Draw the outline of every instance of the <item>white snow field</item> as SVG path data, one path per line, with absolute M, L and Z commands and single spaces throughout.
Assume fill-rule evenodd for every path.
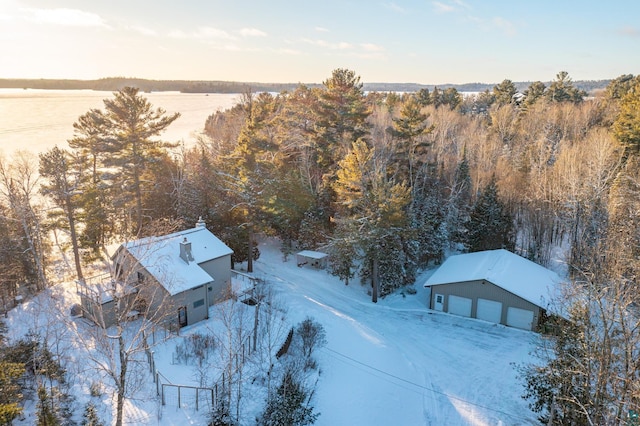
M 284 262 L 276 241 L 270 238 L 260 244 L 261 257 L 254 265 L 255 275 L 271 283 L 277 295 L 288 308 L 287 319 L 293 326 L 309 316 L 324 326 L 328 343 L 315 354 L 320 372 L 312 403 L 320 415 L 315 424 L 321 426 L 351 425 L 529 425 L 537 423 L 536 416 L 521 397 L 524 389 L 515 366 L 534 361 L 531 352 L 541 337 L 535 333 L 433 311 L 426 308 L 427 295 L 421 285 L 433 271 L 423 273 L 415 284 L 416 295 L 393 294 L 373 304 L 357 278 L 348 286 L 324 270 L 296 266 L 295 255 Z M 76 327 L 81 331 L 90 326 L 81 320 L 65 321 L 70 305 L 77 301 L 73 284 L 56 286 L 49 292 L 14 309 L 7 320 L 10 338 L 18 338 L 29 329 L 38 328 L 42 334 L 53 331 L 56 323 L 64 325 L 57 333 L 63 345 L 74 349 L 67 352 L 80 419 L 81 411 L 88 400 L 90 383 L 99 377 L 90 367 L 87 354 L 91 349 L 77 344 L 74 340 L 75 333 L 63 328 Z M 144 391 L 126 403 L 125 424 L 156 425 L 206 425 L 206 413 L 169 404 L 162 406 L 154 395 L 156 387 L 149 372 Z M 176 339 L 155 348 L 156 368 L 173 383 L 194 384 L 194 374 L 171 362 Z M 264 394 L 243 396 L 245 409 L 242 424 L 255 424 L 255 416 L 262 410 Z M 105 380 L 105 393 L 100 399 L 99 413 L 106 425 L 112 421 L 115 402 Z M 212 326 L 211 319 L 183 329 L 181 334 L 207 331 Z M 33 424 L 33 405 L 25 409 L 25 420 L 13 422 L 19 425 Z M 47 308 L 52 302 L 57 309 Z

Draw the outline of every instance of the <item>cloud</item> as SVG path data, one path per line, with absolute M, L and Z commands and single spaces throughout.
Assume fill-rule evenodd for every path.
M 359 45 L 362 49 L 368 52 L 381 52 L 385 50 L 384 47 L 375 44 L 369 43 L 363 43 Z
M 624 36 L 631 37 L 640 37 L 640 29 L 635 27 L 626 26 L 618 30 L 618 33 Z
M 436 13 L 449 13 L 455 11 L 455 7 L 449 4 L 445 4 L 437 1 L 433 1 L 432 4 L 434 6 Z
M 491 21 L 493 26 L 503 31 L 506 35 L 510 36 L 514 36 L 516 33 L 516 28 L 514 24 L 509 21 L 503 18 L 499 17 L 494 17 Z
M 27 19 L 34 22 L 51 24 L 55 25 L 77 27 L 99 27 L 108 28 L 106 22 L 97 14 L 76 9 L 60 8 L 55 9 L 23 9 L 27 14 Z
M 329 29 L 322 27 L 315 27 L 314 30 L 318 32 L 323 32 L 327 33 L 330 32 Z
M 279 54 L 288 55 L 300 55 L 303 53 L 299 51 L 294 49 L 285 48 L 275 49 L 275 53 Z
M 138 33 L 145 36 L 149 36 L 154 37 L 152 36 L 156 36 L 159 34 L 154 30 L 146 27 L 140 26 L 130 26 L 129 29 Z
M 316 40 L 305 38 L 301 40 L 308 44 L 314 45 L 320 47 L 335 50 L 344 50 L 353 48 L 353 45 L 347 42 L 343 42 L 333 43 L 320 39 Z
M 471 6 L 465 2 L 461 0 L 452 0 L 453 3 L 460 7 L 464 9 L 471 9 Z
M 195 31 L 189 32 L 185 32 L 181 30 L 173 30 L 169 32 L 169 37 L 179 39 L 187 39 L 210 40 L 233 40 L 236 38 L 226 32 L 226 31 L 211 27 L 198 27 Z
M 268 34 L 258 29 L 252 28 L 243 28 L 238 31 L 238 32 L 241 36 L 246 37 L 266 37 L 267 35 Z
M 391 3 L 386 3 L 385 6 L 389 9 L 395 12 L 404 14 L 406 11 L 404 8 L 393 2 L 389 2 Z

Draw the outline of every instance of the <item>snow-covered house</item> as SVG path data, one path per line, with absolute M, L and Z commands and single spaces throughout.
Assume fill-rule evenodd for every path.
M 204 222 L 200 220 L 193 228 L 162 236 L 147 237 L 121 244 L 112 256 L 115 274 L 114 279 L 135 290 L 135 304 L 143 307 L 147 315 L 154 315 L 161 310 L 171 310 L 162 314 L 163 320 L 180 327 L 195 323 L 208 317 L 208 307 L 231 296 L 231 260 L 232 250 L 207 229 Z M 111 325 L 112 312 L 102 312 L 104 326 Z M 83 300 L 84 312 L 94 309 L 87 309 Z
M 431 288 L 429 304 L 431 309 L 502 324 L 528 330 L 537 330 L 561 281 L 560 277 L 554 272 L 507 250 L 499 249 L 451 256 L 432 274 L 423 286 Z

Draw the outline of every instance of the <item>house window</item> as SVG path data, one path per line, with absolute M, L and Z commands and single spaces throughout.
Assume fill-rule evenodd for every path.
M 436 303 L 443 303 L 443 296 L 441 295 L 436 295 Z
M 204 299 L 202 299 L 195 301 L 193 304 L 193 308 L 197 308 L 204 305 Z
M 144 279 L 144 274 L 141 272 L 137 272 L 137 279 L 138 283 L 143 283 Z

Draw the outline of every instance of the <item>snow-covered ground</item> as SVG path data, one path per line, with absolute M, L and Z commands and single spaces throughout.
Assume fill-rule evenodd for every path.
M 523 388 L 515 366 L 532 360 L 530 353 L 540 337 L 534 333 L 432 311 L 426 308 L 427 295 L 421 284 L 432 271 L 424 273 L 415 285 L 418 294 L 394 294 L 373 305 L 365 288 L 356 282 L 347 286 L 326 271 L 297 266 L 293 255 L 285 263 L 274 239 L 260 244 L 261 256 L 255 265 L 255 275 L 269 282 L 288 309 L 287 318 L 293 326 L 309 316 L 324 326 L 328 343 L 316 353 L 320 373 L 314 397 L 315 412 L 320 412 L 316 425 L 527 425 L 536 423 L 536 416 L 522 399 Z M 53 315 L 68 315 L 70 304 L 75 301 L 74 287 L 55 286 L 56 314 L 39 298 L 13 309 L 7 322 L 12 337 L 16 338 L 30 328 L 48 326 L 56 322 L 69 325 Z M 197 412 L 168 405 L 163 407 L 157 401 L 141 399 L 127 402 L 128 424 L 193 425 L 206 424 L 202 410 Z M 89 398 L 89 365 L 82 355 L 88 350 L 69 341 L 76 375 L 73 388 L 80 410 Z M 172 381 L 182 377 L 186 383 L 194 377 L 183 373 L 171 362 L 175 340 L 155 348 L 157 368 Z M 212 325 L 204 322 L 187 328 L 186 333 L 203 332 Z M 155 394 L 155 385 L 148 374 L 148 395 Z M 107 407 L 113 404 L 109 394 L 100 398 Z M 27 409 L 27 419 L 14 424 L 31 424 L 33 418 Z M 112 415 L 103 408 L 99 414 L 108 421 Z M 72 339 L 74 333 L 56 332 L 66 338 Z M 253 403 L 257 408 L 262 404 L 261 400 Z M 86 325 L 70 322 L 80 328 Z

